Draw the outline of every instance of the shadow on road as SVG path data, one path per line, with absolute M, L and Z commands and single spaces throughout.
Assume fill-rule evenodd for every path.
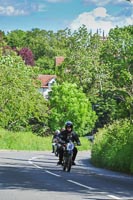
M 122 179 L 111 177 L 104 176 L 99 173 L 93 172 L 91 168 L 89 171 L 89 167 L 93 167 L 89 162 L 89 158 L 85 159 L 80 158 L 80 161 L 77 166 L 73 166 L 70 173 L 63 171 L 61 166 L 57 166 L 56 163 L 58 159 L 53 155 L 49 153 L 38 157 L 38 153 L 33 161 L 35 166 L 28 162 L 28 160 L 23 157 L 19 153 L 13 155 L 9 153 L 9 157 L 4 154 L 4 156 L 0 157 L 0 190 L 6 190 L 10 189 L 11 190 L 30 190 L 54 192 L 64 192 L 86 195 L 90 198 L 85 197 L 84 199 L 101 200 L 94 198 L 94 194 L 100 196 L 101 194 L 106 196 L 109 193 L 113 195 L 120 196 L 128 197 L 133 195 L 132 191 L 133 185 L 133 179 Z M 77 183 L 80 183 L 88 187 L 81 186 L 77 184 L 77 185 L 72 182 L 68 181 L 71 180 Z M 51 174 L 47 173 L 48 170 L 53 173 L 59 175 L 59 177 L 55 176 Z M 32 157 L 29 153 L 28 155 Z M 83 168 L 84 165 L 86 168 Z M 37 168 L 37 166 L 41 168 Z M 88 165 L 88 170 L 87 167 Z
M 20 163 L 10 163 L 10 166 L 0 166 L 0 190 L 12 189 L 27 190 L 52 191 L 60 192 L 79 193 L 85 194 L 89 195 L 89 199 L 94 199 L 92 194 L 105 193 L 109 193 L 109 192 L 114 195 L 126 196 L 130 196 L 130 192 L 132 191 L 133 185 L 133 181 L 127 181 L 125 187 L 125 180 L 123 181 L 119 179 L 110 178 L 98 175 L 94 173 L 89 173 L 89 171 L 84 169 L 80 168 L 80 165 L 72 168 L 72 170 L 70 173 L 66 172 L 63 172 L 61 166 L 55 166 L 55 158 L 50 157 L 52 158 L 48 160 L 43 160 L 43 158 L 37 161 L 36 159 L 35 163 L 39 165 L 41 164 L 42 168 L 40 169 L 33 166 Z M 90 188 L 91 189 L 87 189 L 66 181 L 67 180 L 73 180 L 76 182 L 82 183 L 82 182 Z M 47 173 L 46 174 L 46 170 L 50 170 L 53 173 L 59 174 L 61 176 L 59 177 L 53 176 Z M 24 159 L 9 158 L 9 160 L 11 159 L 16 161 L 16 160 L 24 162 Z M 86 160 L 82 160 L 80 161 L 85 164 L 89 161 Z M 6 158 L 7 162 L 8 158 Z M 51 163 L 53 163 L 52 167 Z

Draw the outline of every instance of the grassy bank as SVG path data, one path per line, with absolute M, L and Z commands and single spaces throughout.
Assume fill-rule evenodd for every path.
M 133 124 L 128 120 L 124 119 L 122 120 L 116 121 L 108 126 L 102 129 L 96 134 L 94 143 L 92 149 L 91 159 L 92 163 L 98 167 L 101 167 L 109 169 L 116 171 L 132 174 L 133 174 Z
M 30 132 L 17 132 L 19 133 L 9 132 L 2 129 L 0 129 L 0 149 L 18 150 L 32 150 L 43 151 L 50 150 L 51 152 L 51 145 L 52 136 L 44 137 L 37 136 L 34 134 Z M 82 144 L 82 146 L 78 147 L 79 151 L 88 150 L 91 148 L 91 145 L 89 141 L 85 137 L 81 137 L 80 139 Z

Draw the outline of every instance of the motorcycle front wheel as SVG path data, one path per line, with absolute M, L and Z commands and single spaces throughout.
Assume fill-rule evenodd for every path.
M 63 171 L 65 171 L 70 172 L 72 164 L 72 160 L 71 156 L 67 156 L 69 157 L 64 157 L 63 167 Z

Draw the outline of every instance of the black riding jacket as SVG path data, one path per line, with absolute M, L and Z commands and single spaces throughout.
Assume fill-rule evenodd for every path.
M 72 142 L 76 142 L 77 145 L 81 145 L 81 143 L 77 134 L 73 131 L 69 132 L 66 130 L 62 131 L 58 136 L 59 140 L 59 143 L 63 144 L 64 143 L 68 143 L 70 139 Z

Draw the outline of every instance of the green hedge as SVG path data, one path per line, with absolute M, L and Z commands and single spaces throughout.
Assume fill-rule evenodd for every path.
M 120 120 L 122 121 L 117 121 L 111 125 L 100 130 L 99 131 L 96 135 L 93 147 L 92 148 L 92 156 L 91 160 L 93 164 L 97 166 L 106 168 L 117 171 L 133 174 L 133 124 L 132 124 L 127 120 Z

